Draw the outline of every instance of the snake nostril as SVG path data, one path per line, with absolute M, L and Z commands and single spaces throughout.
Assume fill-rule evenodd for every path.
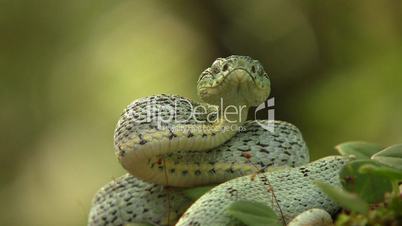
M 257 72 L 256 71 L 256 69 L 254 65 L 251 67 L 252 74 L 253 73 Z

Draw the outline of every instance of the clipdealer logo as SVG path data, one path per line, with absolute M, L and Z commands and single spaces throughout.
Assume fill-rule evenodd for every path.
M 193 123 L 196 130 L 198 124 L 204 124 L 206 123 L 211 124 L 216 123 L 222 118 L 234 126 L 227 126 L 222 130 L 236 130 L 241 131 L 245 129 L 235 123 L 239 122 L 244 118 L 242 115 L 247 107 L 244 105 L 225 105 L 223 100 L 221 97 L 220 105 L 208 105 L 198 104 L 194 106 L 188 99 L 182 98 L 178 98 L 170 104 L 161 104 L 154 100 L 149 100 L 142 109 L 142 113 L 140 117 L 134 117 L 134 121 L 139 124 L 150 123 L 160 130 L 173 124 L 175 128 L 170 128 L 168 129 L 180 130 L 180 128 L 184 128 L 189 126 L 189 122 Z M 273 108 L 275 104 L 275 98 L 271 98 L 257 106 L 254 112 L 254 118 L 256 118 L 258 112 L 265 110 L 267 111 L 267 120 L 256 120 L 257 124 L 263 128 L 271 132 L 274 132 L 274 125 L 273 121 L 275 118 L 275 111 Z
M 257 123 L 263 128 L 273 133 L 275 129 L 274 123 L 275 115 L 275 109 L 273 108 L 275 105 L 275 98 L 273 97 L 271 98 L 259 105 L 257 107 L 254 112 L 254 118 L 257 118 L 257 112 L 264 110 L 268 111 L 267 112 L 267 120 L 256 120 Z

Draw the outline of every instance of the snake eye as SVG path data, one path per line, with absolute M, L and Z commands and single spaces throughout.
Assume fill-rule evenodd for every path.
M 222 71 L 227 71 L 228 70 L 228 66 L 229 65 L 225 64 L 222 69 Z
M 254 65 L 253 65 L 251 69 L 252 73 L 255 73 L 256 71 L 256 69 Z

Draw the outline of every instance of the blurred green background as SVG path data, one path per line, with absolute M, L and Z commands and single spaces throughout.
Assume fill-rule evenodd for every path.
M 243 1 L 165 1 L 145 0 L 141 1 L 105 0 L 38 1 L 0 0 L 0 52 L 1 148 L 0 213 L 1 225 L 85 225 L 91 198 L 99 187 L 124 173 L 114 156 L 113 145 L 113 131 L 118 118 L 124 107 L 136 98 L 159 93 L 173 93 L 196 99 L 195 85 L 199 73 L 216 58 L 233 54 L 248 55 L 261 61 L 271 77 L 273 89 L 272 95 L 276 98 L 276 118 L 292 122 L 302 130 L 312 152 L 313 159 L 335 153 L 332 146 L 348 140 L 366 140 L 388 145 L 402 141 L 402 0 L 330 1 L 253 0 Z

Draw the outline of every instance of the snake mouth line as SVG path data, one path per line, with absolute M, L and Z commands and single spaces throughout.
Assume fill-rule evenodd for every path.
M 236 68 L 232 70 L 226 75 L 220 81 L 214 85 L 207 87 L 202 88 L 202 90 L 206 91 L 207 90 L 211 91 L 212 90 L 216 90 L 211 92 L 214 93 L 221 91 L 226 87 L 233 86 L 229 80 L 235 80 L 235 78 L 232 78 L 236 72 L 243 71 L 248 75 L 246 76 L 251 80 L 253 85 L 257 88 L 259 89 L 260 88 L 257 83 L 255 79 L 252 75 L 247 69 L 243 68 Z M 244 78 L 237 78 L 238 81 L 235 87 L 236 91 L 239 95 L 242 87 L 247 81 L 245 77 L 247 77 L 245 76 L 241 76 Z
M 236 71 L 241 70 L 241 71 L 245 71 L 248 76 L 252 78 L 250 79 L 254 80 L 252 81 L 255 82 L 255 79 L 252 75 L 250 71 L 244 68 L 234 68 L 236 69 L 232 69 L 228 74 L 229 75 Z
M 216 88 L 220 86 L 225 83 L 226 80 L 230 79 L 230 78 L 233 74 L 234 73 L 240 71 L 244 71 L 253 82 L 256 86 L 257 85 L 255 79 L 252 75 L 247 69 L 243 68 L 237 68 L 233 69 L 224 77 L 220 83 L 215 86 L 211 87 L 214 88 Z M 238 88 L 240 85 L 239 83 L 239 85 Z
M 241 99 L 238 101 L 239 105 L 253 106 L 257 104 L 256 98 L 262 99 L 259 96 L 265 95 L 265 91 L 266 87 L 262 86 L 250 71 L 245 68 L 236 68 L 228 72 L 225 76 L 215 80 L 210 86 L 199 87 L 199 95 L 203 101 L 211 104 L 218 105 L 219 101 L 223 98 L 225 100 L 225 104 L 230 105 L 235 105 L 234 99 Z

